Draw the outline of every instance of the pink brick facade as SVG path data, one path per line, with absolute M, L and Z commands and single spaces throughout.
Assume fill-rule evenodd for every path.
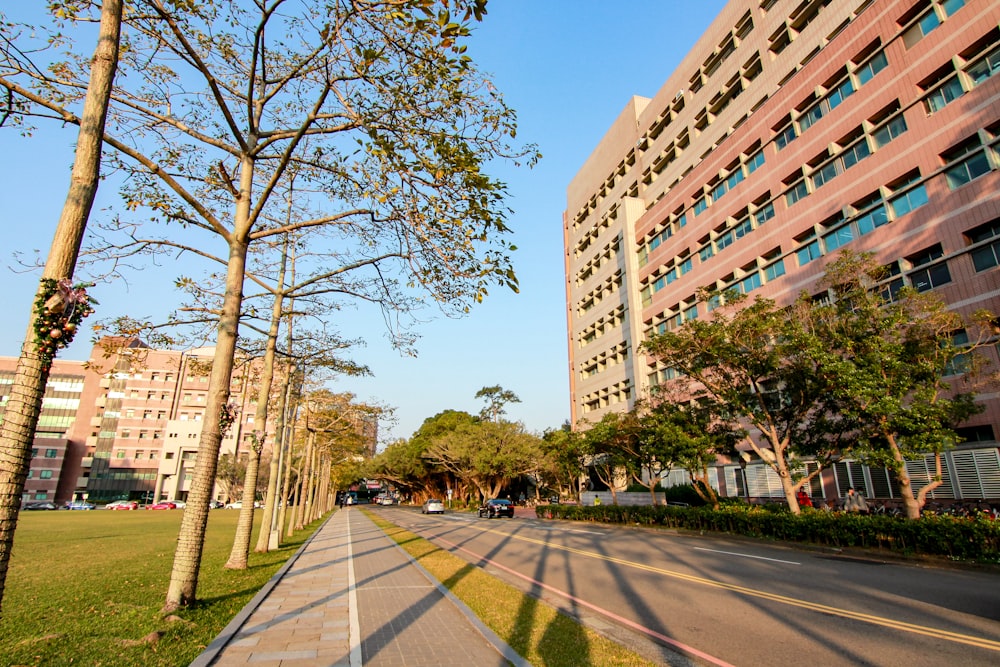
M 897 272 L 890 288 L 903 282 L 936 292 L 953 308 L 967 312 L 981 307 L 1000 313 L 1000 41 L 1000 4 L 989 0 L 870 0 L 731 0 L 653 99 L 633 98 L 570 185 L 564 223 L 573 423 L 597 421 L 606 412 L 628 409 L 669 373 L 641 355 L 637 347 L 651 332 L 671 328 L 692 317 L 709 317 L 710 306 L 697 298 L 698 287 L 734 288 L 788 302 L 803 291 L 816 293 L 815 282 L 840 247 L 870 251 Z M 964 448 L 989 453 L 972 457 L 992 469 L 1000 428 L 1000 394 L 986 390 L 979 396 L 986 410 L 963 427 L 973 443 Z M 1000 468 L 979 482 L 979 495 L 1000 494 Z M 975 495 L 962 489 L 955 473 L 955 497 Z M 988 352 L 994 365 L 1000 363 L 995 348 Z

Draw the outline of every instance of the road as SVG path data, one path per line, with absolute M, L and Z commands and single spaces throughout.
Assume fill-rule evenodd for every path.
M 575 616 L 597 630 L 662 664 L 730 665 L 743 666 L 787 664 L 924 667 L 951 665 L 996 667 L 1000 662 L 1000 574 L 872 560 L 712 535 L 692 535 L 635 527 L 621 527 L 523 518 L 486 520 L 462 511 L 423 516 L 416 507 L 372 507 L 386 519 L 417 534 Z

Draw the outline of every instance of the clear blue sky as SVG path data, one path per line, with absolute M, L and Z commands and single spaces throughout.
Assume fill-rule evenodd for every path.
M 544 159 L 532 170 L 503 169 L 495 173 L 509 184 L 520 294 L 495 292 L 464 319 L 439 318 L 419 327 L 418 358 L 403 357 L 390 348 L 379 317 L 353 313 L 353 330 L 368 341 L 353 357 L 373 370 L 374 378 L 338 380 L 331 388 L 396 407 L 398 422 L 386 436 L 409 437 L 425 419 L 449 408 L 477 413 L 483 404 L 474 397 L 479 388 L 498 384 L 520 396 L 521 403 L 509 406 L 508 415 L 536 432 L 558 427 L 569 418 L 568 365 L 561 222 L 567 185 L 632 95 L 653 96 L 722 8 L 725 0 L 625 0 L 491 0 L 485 22 L 476 28 L 468 53 L 493 79 L 519 117 L 519 139 L 538 144 Z M 38 275 L 14 272 L 13 252 L 47 252 L 67 188 L 76 130 L 43 123 L 31 139 L 0 127 L 0 230 L 0 276 L 4 277 L 3 323 L 0 327 L 0 355 L 18 355 Z M 92 319 L 124 315 L 161 317 L 180 300 L 169 287 L 179 272 L 168 266 L 133 274 L 126 283 L 99 285 L 91 291 L 101 303 Z M 91 344 L 87 331 L 83 331 L 60 358 L 86 360 Z M 101 190 L 94 215 L 106 217 L 119 200 L 113 187 Z M 26 9 L 3 7 L 9 18 Z

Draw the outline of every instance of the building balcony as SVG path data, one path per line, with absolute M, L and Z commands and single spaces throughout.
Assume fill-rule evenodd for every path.
M 76 489 L 86 489 L 87 487 L 89 478 L 85 477 L 78 477 L 76 483 Z
M 89 436 L 86 438 L 85 445 L 89 448 L 96 448 L 98 440 L 98 436 Z
M 99 427 L 102 425 L 103 417 L 101 416 L 93 416 L 90 421 L 90 426 L 95 427 Z
M 81 460 L 81 468 L 91 468 L 93 464 L 93 457 L 83 457 Z

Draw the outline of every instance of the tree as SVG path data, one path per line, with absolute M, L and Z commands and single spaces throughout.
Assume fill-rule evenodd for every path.
M 331 243 L 351 248 L 360 265 L 426 291 L 443 308 L 461 313 L 486 296 L 493 284 L 517 289 L 506 234 L 505 185 L 484 174 L 483 165 L 495 158 L 536 158 L 533 150 L 511 147 L 515 116 L 464 53 L 470 24 L 484 15 L 486 0 L 374 0 L 361 4 L 349 0 L 305 1 L 292 6 L 287 1 L 166 3 L 161 0 L 138 0 L 125 18 L 129 43 L 119 62 L 125 76 L 114 92 L 105 139 L 113 166 L 124 175 L 123 196 L 129 209 L 172 224 L 166 235 L 203 234 L 226 249 L 226 288 L 218 321 L 206 411 L 188 505 L 183 517 L 164 609 L 195 602 L 205 529 L 239 327 L 247 256 L 252 244 L 298 230 L 331 229 Z M 80 120 L 61 106 L 62 92 L 79 87 L 79 68 L 66 67 L 58 80 L 36 82 L 43 94 L 26 85 L 11 84 L 9 89 L 75 124 Z M 317 216 L 288 225 L 278 221 L 276 194 L 292 176 L 307 184 Z
M 548 429 L 543 433 L 541 444 L 543 455 L 536 473 L 538 481 L 536 490 L 548 486 L 558 489 L 561 495 L 569 496 L 580 500 L 581 482 L 585 479 L 587 456 L 583 448 L 582 436 L 571 429 L 568 422 L 558 429 Z
M 509 422 L 492 422 L 476 420 L 459 424 L 454 429 L 434 435 L 424 455 L 430 463 L 440 467 L 476 488 L 481 500 L 497 497 L 506 486 L 519 477 L 530 473 L 535 469 L 540 453 L 540 439 L 526 432 L 522 424 Z
M 648 412 L 642 417 L 644 437 L 659 442 L 664 459 L 686 470 L 696 492 L 706 503 L 717 509 L 719 505 L 718 494 L 709 482 L 709 468 L 716 463 L 720 455 L 726 455 L 734 451 L 737 442 L 745 437 L 745 431 L 715 417 L 723 411 L 704 398 L 700 403 L 665 398 L 655 391 L 656 398 Z
M 844 252 L 829 268 L 822 284 L 831 292 L 830 304 L 812 306 L 811 322 L 826 344 L 819 371 L 831 378 L 831 408 L 856 423 L 854 455 L 869 464 L 888 467 L 898 481 L 907 518 L 918 519 L 928 493 L 942 484 L 942 453 L 957 442 L 955 426 L 980 410 L 971 390 L 984 360 L 975 350 L 995 343 L 995 315 L 982 310 L 966 316 L 948 308 L 936 295 L 906 287 L 893 294 L 884 285 L 887 274 L 868 254 Z M 905 462 L 933 457 L 934 471 L 927 483 L 917 490 Z
M 632 463 L 628 453 L 636 448 L 637 434 L 631 415 L 625 416 L 618 413 L 606 413 L 599 422 L 587 428 L 583 433 L 582 450 L 586 457 L 588 467 L 610 490 L 613 504 L 618 505 L 617 492 L 625 488 L 629 467 Z
M 720 410 L 716 420 L 729 423 L 734 430 L 747 425 L 745 442 L 779 477 L 789 509 L 798 514 L 797 490 L 819 471 L 824 462 L 838 455 L 839 430 L 845 426 L 827 418 L 833 381 L 819 364 L 827 345 L 820 333 L 809 328 L 808 321 L 794 309 L 780 308 L 771 300 L 759 298 L 748 304 L 741 295 L 731 292 L 724 295 L 705 293 L 702 298 L 718 305 L 710 319 L 688 321 L 676 330 L 654 335 L 642 347 L 665 367 L 674 369 L 681 374 L 673 389 L 697 401 L 708 397 Z M 821 465 L 806 476 L 797 475 L 801 457 L 815 458 Z M 808 308 L 807 300 L 800 300 L 799 308 Z
M 83 69 L 77 90 L 70 93 L 63 103 L 69 105 L 84 98 L 80 115 L 71 114 L 79 129 L 69 189 L 45 265 L 16 370 L 0 433 L 0 604 L 3 595 L 23 489 L 30 463 L 30 450 L 52 361 L 58 348 L 66 344 L 89 307 L 86 295 L 71 285 L 82 240 L 99 182 L 102 152 L 101 147 L 111 91 L 118 63 L 123 6 L 121 0 L 106 0 L 102 3 L 97 47 L 90 63 Z M 7 92 L 6 103 L 0 107 L 0 126 L 10 119 L 17 123 L 38 113 L 35 95 L 13 95 L 21 87 L 13 82 L 19 72 L 32 67 L 7 34 L 0 34 L 0 84 Z M 59 7 L 59 3 L 51 3 L 56 12 L 76 11 L 73 7 Z M 48 82 L 50 76 L 39 70 L 37 76 Z M 0 20 L 0 31 L 5 33 L 10 26 Z
M 478 399 L 483 398 L 486 404 L 479 416 L 484 420 L 495 422 L 499 422 L 501 418 L 506 412 L 506 406 L 511 403 L 517 403 L 521 402 L 518 396 L 512 391 L 503 389 L 500 385 L 496 385 L 481 388 L 474 397 Z

